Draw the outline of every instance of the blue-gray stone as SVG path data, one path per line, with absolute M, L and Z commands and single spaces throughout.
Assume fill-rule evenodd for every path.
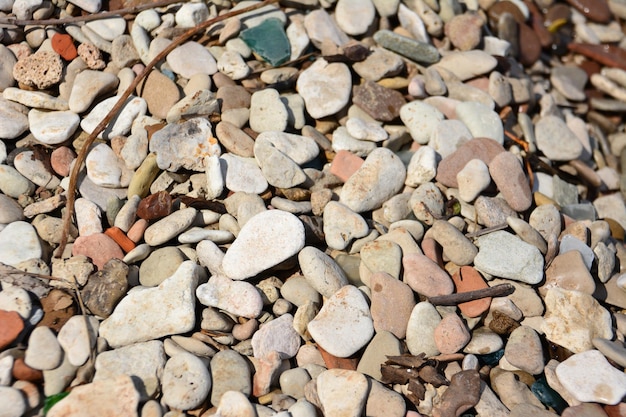
M 380 30 L 374 34 L 374 40 L 380 45 L 386 49 L 390 50 L 406 57 L 419 63 L 426 64 L 433 64 L 439 61 L 440 55 L 437 49 L 433 46 L 427 43 L 422 42 L 400 35 L 388 30 Z

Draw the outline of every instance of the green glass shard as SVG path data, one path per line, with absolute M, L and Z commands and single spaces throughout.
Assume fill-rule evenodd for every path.
M 240 33 L 240 38 L 258 55 L 272 66 L 277 66 L 289 60 L 291 53 L 289 41 L 285 32 L 283 22 L 276 18 L 269 18 L 257 26 L 245 30 Z
M 43 410 L 44 417 L 50 409 L 57 403 L 67 396 L 70 392 L 62 392 L 45 398 Z

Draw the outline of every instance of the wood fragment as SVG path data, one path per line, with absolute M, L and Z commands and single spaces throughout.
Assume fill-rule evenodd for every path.
M 119 97 L 118 101 L 104 118 L 96 127 L 86 140 L 77 156 L 69 178 L 69 184 L 67 192 L 66 210 L 63 219 L 63 231 L 61 240 L 59 246 L 55 252 L 54 257 L 61 257 L 67 244 L 71 228 L 77 189 L 78 177 L 85 160 L 90 147 L 97 137 L 120 111 L 130 96 L 135 90 L 141 81 L 150 73 L 157 63 L 166 58 L 167 55 L 177 47 L 198 33 L 219 22 L 235 16 L 262 8 L 279 0 L 264 0 L 264 1 L 245 8 L 229 12 L 204 22 L 188 30 L 183 34 L 176 38 L 162 51 L 151 61 L 146 65 L 144 69 L 133 81 L 128 87 Z
M 436 305 L 455 305 L 466 302 L 489 297 L 499 297 L 509 295 L 515 291 L 515 287 L 511 284 L 500 284 L 492 287 L 471 291 L 451 294 L 447 295 L 431 297 L 428 299 L 431 304 Z
M 428 362 L 425 353 L 422 353 L 418 355 L 412 355 L 406 354 L 398 356 L 387 356 L 387 361 L 384 363 L 387 365 L 396 365 L 409 368 L 417 368 L 421 367 Z

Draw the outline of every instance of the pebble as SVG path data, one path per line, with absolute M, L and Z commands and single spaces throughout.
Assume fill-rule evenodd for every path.
M 357 417 L 361 415 L 364 408 L 368 393 L 368 381 L 364 375 L 356 371 L 341 369 L 331 369 L 323 372 L 317 377 L 316 385 L 318 397 L 325 415 L 340 415 L 348 417 Z
M 400 116 L 402 121 L 408 128 L 413 139 L 420 144 L 427 144 L 431 139 L 433 133 L 438 125 L 445 117 L 441 112 L 434 107 L 426 103 L 419 101 L 413 101 L 402 106 L 400 110 Z
M 353 103 L 361 108 L 370 116 L 376 120 L 383 121 L 392 121 L 400 115 L 400 110 L 406 102 L 402 94 L 395 90 L 390 89 L 370 81 L 366 81 L 362 84 L 354 87 L 353 95 L 352 99 Z
M 299 219 L 292 214 L 278 210 L 270 210 L 258 214 L 249 219 L 242 228 L 237 238 L 225 254 L 222 265 L 225 274 L 231 278 L 238 280 L 248 278 L 276 265 L 299 252 L 304 247 L 305 239 L 304 227 Z
M 96 340 L 100 323 L 94 316 L 85 316 L 77 315 L 71 317 L 63 326 L 59 332 L 57 338 L 59 344 L 67 356 L 70 363 L 75 366 L 81 366 L 88 360 L 92 350 L 96 344 Z
M 394 277 L 383 272 L 373 273 L 370 279 L 371 297 L 371 313 L 375 329 L 377 334 L 383 331 L 390 332 L 398 338 L 403 339 L 406 335 L 406 331 L 408 320 L 415 305 L 414 296 L 411 287 Z
M 378 208 L 388 199 L 399 191 L 404 183 L 406 176 L 406 170 L 401 160 L 390 150 L 383 148 L 377 148 L 369 154 L 362 166 L 348 180 L 344 185 L 341 192 L 340 201 L 354 211 L 358 213 Z M 372 184 L 372 178 L 376 178 L 378 182 L 375 182 L 367 188 L 364 184 Z
M 75 387 L 67 397 L 57 403 L 48 411 L 47 415 L 51 417 L 76 417 L 80 416 L 93 417 L 106 413 L 112 415 L 131 415 L 137 412 L 137 408 L 139 403 L 139 394 L 136 389 L 132 377 L 128 375 L 123 375 L 115 378 L 89 383 L 81 386 Z
M 478 253 L 474 259 L 475 267 L 479 270 L 500 277 L 507 278 L 531 284 L 538 284 L 543 278 L 543 271 L 544 261 L 543 257 L 537 248 L 526 243 L 517 237 L 505 231 L 497 231 L 486 235 L 482 236 L 477 239 Z M 514 252 L 515 257 L 508 256 Z
M 0 97 L 0 138 L 5 139 L 15 139 L 29 128 L 29 124 L 27 115 L 28 111 L 27 107 Z
M 531 190 L 521 165 L 516 157 L 512 154 L 508 152 L 503 152 L 494 157 L 489 166 L 489 172 L 495 184 L 510 207 L 515 211 L 522 212 L 526 210 L 531 206 L 532 202 Z
M 550 288 L 557 287 L 562 289 L 580 291 L 591 295 L 595 292 L 596 288 L 595 282 L 586 265 L 580 252 L 575 250 L 572 250 L 556 256 L 546 271 L 545 284 L 538 290 L 545 295 L 546 290 Z
M 329 201 L 324 208 L 323 219 L 324 223 L 323 228 L 326 242 L 330 248 L 341 250 L 345 249 L 354 239 L 358 239 L 366 236 L 369 232 L 369 227 L 363 217 L 345 205 L 339 202 Z
M 72 247 L 72 256 L 83 255 L 89 257 L 94 265 L 99 269 L 102 269 L 107 262 L 112 259 L 122 259 L 124 256 L 120 246 L 110 237 L 103 233 L 95 233 L 85 236 L 79 236 L 75 241 Z
M 286 129 L 288 120 L 288 112 L 279 95 L 278 91 L 272 88 L 268 88 L 261 91 L 256 92 L 252 94 L 250 105 L 250 119 L 249 121 L 251 129 L 257 132 L 276 131 L 283 131 Z
M 434 338 L 437 348 L 441 354 L 452 354 L 457 352 L 464 348 L 470 340 L 471 336 L 463 320 L 457 314 L 448 314 L 441 319 L 434 331 Z
M 438 62 L 440 59 L 440 55 L 436 48 L 427 43 L 418 41 L 414 39 L 404 36 L 388 30 L 379 30 L 374 35 L 374 40 L 383 47 L 406 57 L 421 64 L 432 64 Z
M 220 156 L 221 167 L 226 173 L 222 173 L 226 188 L 233 192 L 244 192 L 254 194 L 260 194 L 267 189 L 268 183 L 263 174 L 255 159 L 243 157 L 230 153 Z
M 173 72 L 183 77 L 188 79 L 196 74 L 201 73 L 209 75 L 215 74 L 218 70 L 216 61 L 207 48 L 197 42 L 189 41 L 177 47 L 167 56 L 166 60 Z
M 469 266 L 463 266 L 451 276 L 457 293 L 461 293 L 483 289 L 489 287 L 478 271 Z M 462 313 L 468 317 L 478 317 L 488 310 L 491 303 L 491 297 L 484 298 L 467 302 L 461 303 L 458 306 Z
M 23 209 L 16 201 L 9 197 L 4 195 L 0 195 L 0 224 L 8 224 L 16 221 L 20 221 L 24 219 Z
M 541 328 L 547 339 L 564 347 L 575 353 L 579 353 L 593 348 L 592 340 L 597 337 L 610 339 L 614 336 L 611 326 L 611 320 L 609 312 L 596 301 L 591 295 L 576 291 L 561 289 L 555 287 L 548 290 L 544 298 L 546 307 L 546 311 Z
M 173 275 L 156 287 L 143 289 L 129 293 L 119 303 L 111 315 L 100 324 L 100 336 L 105 338 L 111 347 L 122 347 L 133 343 L 149 341 L 167 335 L 184 333 L 192 329 L 195 324 L 195 298 L 194 294 L 197 286 L 199 273 L 196 265 L 191 261 L 184 261 Z
M 423 353 L 427 356 L 435 356 L 440 353 L 434 338 L 434 332 L 441 320 L 441 317 L 433 305 L 428 302 L 419 302 L 413 309 L 407 325 L 406 338 L 407 348 L 412 355 L 418 355 Z
M 149 226 L 144 233 L 144 238 L 147 244 L 151 246 L 158 246 L 172 239 L 177 236 L 192 225 L 196 218 L 197 214 L 197 210 L 191 207 L 190 207 L 177 211 Z
M 308 324 L 307 328 L 312 337 L 323 349 L 334 356 L 347 358 L 366 345 L 374 335 L 374 328 L 368 304 L 363 294 L 355 287 L 351 285 L 345 285 L 333 294 L 322 307 L 316 317 Z
M 466 101 L 458 104 L 455 108 L 457 118 L 465 124 L 473 136 L 477 138 L 482 137 L 493 139 L 501 145 L 504 140 L 504 134 L 501 121 L 497 113 L 484 104 L 473 101 Z
M 307 246 L 300 251 L 298 255 L 298 260 L 304 277 L 309 285 L 323 296 L 329 298 L 336 294 L 340 289 L 348 284 L 347 277 L 341 267 L 329 256 L 315 247 Z
M 252 338 L 252 345 L 255 358 L 263 358 L 268 356 L 272 352 L 276 352 L 280 355 L 281 359 L 289 359 L 295 357 L 300 346 L 300 336 L 295 330 L 293 324 L 293 316 L 290 314 L 284 314 L 260 327 L 259 331 L 255 332 Z
M 141 395 L 142 399 L 147 398 L 155 394 L 160 387 L 160 381 L 162 377 L 164 367 L 166 362 L 166 358 L 162 341 L 152 340 L 146 342 L 138 343 L 108 351 L 102 352 L 97 355 L 95 362 L 95 370 L 94 381 L 108 380 L 123 375 L 130 375 L 139 380 L 138 389 Z
M 238 391 L 228 391 L 223 394 L 218 405 L 217 411 L 217 415 L 225 417 L 253 417 L 257 415 L 255 408 L 244 394 Z
M 208 282 L 200 285 L 197 289 L 196 295 L 199 301 L 204 305 L 219 308 L 237 316 L 249 318 L 254 318 L 259 315 L 263 306 L 263 301 L 259 292 L 254 286 L 244 281 L 234 281 L 222 275 L 215 275 L 210 278 Z
M 476 246 L 455 227 L 447 221 L 436 220 L 432 225 L 432 237 L 442 246 L 444 255 L 458 265 L 468 265 L 473 262 L 478 252 Z
M 175 172 L 182 168 L 195 171 L 204 171 L 204 157 L 215 155 L 220 156 L 221 151 L 218 142 L 211 133 L 212 125 L 206 118 L 193 118 L 182 123 L 168 125 L 164 128 L 153 134 L 149 144 L 149 150 L 157 155 L 156 163 L 160 169 Z
M 378 330 L 366 348 L 360 361 L 357 367 L 357 371 L 369 376 L 379 381 L 382 380 L 381 365 L 387 361 L 387 356 L 396 356 L 402 354 L 402 348 L 399 340 L 390 332 L 383 330 Z
M 438 157 L 436 151 L 431 147 L 425 145 L 419 147 L 412 155 L 407 168 L 407 174 L 405 182 L 405 185 L 415 187 L 430 181 L 434 178 L 436 174 Z
M 211 360 L 210 366 L 212 383 L 210 398 L 212 404 L 219 404 L 221 399 L 224 394 L 230 391 L 234 391 L 239 392 L 245 395 L 250 395 L 252 390 L 251 381 L 250 368 L 244 357 L 240 354 L 233 350 L 223 350 L 216 353 Z
M 16 81 L 26 85 L 32 87 L 42 90 L 49 88 L 56 84 L 61 80 L 63 69 L 63 64 L 60 56 L 56 53 L 52 51 L 44 51 L 42 50 L 17 60 L 13 69 L 13 75 Z
M 4 349 L 12 343 L 19 335 L 24 328 L 24 322 L 18 312 L 14 311 L 8 311 L 0 308 L 0 323 L 2 323 L 0 334 L 0 348 Z
M 59 344 L 56 336 L 49 327 L 42 326 L 34 329 L 31 334 L 25 354 L 24 361 L 29 367 L 40 370 L 47 370 L 57 368 L 61 363 L 64 352 Z
M 579 402 L 597 402 L 603 404 L 614 405 L 620 402 L 626 392 L 626 377 L 624 373 L 611 366 L 604 356 L 597 350 L 590 350 L 582 352 L 578 352 L 556 366 L 556 374 L 559 381 Z
M 548 115 L 541 118 L 535 125 L 535 131 L 537 148 L 543 152 L 545 156 L 553 160 L 562 161 L 567 161 L 576 159 L 582 154 L 583 148 L 582 144 L 576 136 L 569 128 L 564 121 L 556 116 Z
M 42 257 L 43 253 L 43 249 L 35 228 L 28 223 L 23 221 L 16 221 L 5 226 L 0 232 L 0 262 L 9 265 L 14 266 L 22 262 L 33 258 L 38 259 Z
M 435 66 L 436 69 L 443 69 L 452 73 L 462 81 L 465 81 L 480 75 L 486 74 L 495 68 L 497 64 L 497 60 L 492 56 L 481 50 L 473 50 L 469 51 L 456 51 L 445 55 Z
M 77 114 L 70 111 L 54 111 L 46 112 L 35 109 L 31 109 L 28 114 L 28 119 L 31 132 L 36 139 L 43 143 L 50 145 L 55 145 L 64 142 L 72 136 L 78 127 L 80 119 Z
M 532 375 L 537 375 L 543 372 L 544 365 L 543 350 L 540 338 L 536 331 L 529 327 L 523 325 L 512 331 L 505 347 L 504 356 L 510 364 Z
M 114 124 L 106 127 L 103 131 L 98 134 L 98 138 L 105 139 L 110 139 L 117 136 L 129 134 L 132 123 L 136 118 L 145 114 L 147 110 L 147 105 L 144 99 L 132 96 L 127 99 Z M 118 95 L 104 100 L 97 104 L 86 117 L 81 120 L 80 125 L 84 131 L 91 134 L 99 123 L 103 120 L 120 98 Z
M 196 408 L 201 405 L 208 395 L 212 386 L 211 375 L 208 368 L 202 360 L 196 356 L 190 353 L 181 352 L 176 354 L 167 361 L 163 370 L 162 383 L 162 401 L 171 408 L 186 410 Z
M 418 253 L 408 254 L 403 256 L 402 262 L 404 269 L 404 275 L 403 280 L 410 286 L 412 290 L 427 297 L 446 295 L 451 294 L 454 290 L 454 284 L 446 272 L 441 267 L 426 256 Z
M 304 100 L 307 112 L 310 116 L 317 119 L 335 114 L 347 105 L 350 96 L 352 84 L 349 68 L 344 63 L 329 63 L 325 60 L 320 58 L 314 62 L 311 66 L 302 72 L 298 78 L 296 86 L 298 92 Z

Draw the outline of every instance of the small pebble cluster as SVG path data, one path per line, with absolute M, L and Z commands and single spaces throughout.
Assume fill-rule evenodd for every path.
M 626 245 L 626 179 L 620 167 L 626 163 L 626 71 L 626 0 L 288 0 L 223 20 L 176 47 L 142 81 L 91 145 L 87 141 L 141 71 L 182 33 L 220 15 L 260 3 L 256 1 L 181 2 L 155 5 L 139 0 L 0 0 L 0 416 L 313 417 L 319 416 L 442 417 L 626 417 Z M 80 152 L 87 154 L 75 189 L 70 188 L 70 173 Z M 63 223 L 69 193 L 76 193 L 75 214 L 68 230 Z M 92 17 L 125 8 L 124 16 Z M 61 18 L 58 24 L 33 24 L 48 18 Z M 92 18 L 63 23 L 74 15 Z M 70 242 L 61 250 L 64 233 Z

